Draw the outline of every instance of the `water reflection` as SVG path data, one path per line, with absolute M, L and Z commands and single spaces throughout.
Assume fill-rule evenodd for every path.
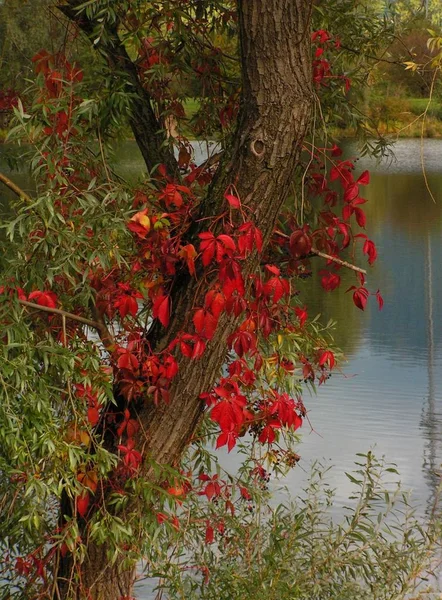
M 351 469 L 355 454 L 375 446 L 375 452 L 398 464 L 404 486 L 412 489 L 422 511 L 432 503 L 432 496 L 439 483 L 442 458 L 442 305 L 440 301 L 442 290 L 442 142 L 432 140 L 425 144 L 425 155 L 429 165 L 428 182 L 437 203 L 429 196 L 420 168 L 420 141 L 400 141 L 395 149 L 400 162 L 377 165 L 364 158 L 359 164 L 360 169 L 369 168 L 374 175 L 366 191 L 369 202 L 366 206 L 371 235 L 378 245 L 380 258 L 378 264 L 369 270 L 368 285 L 373 290 L 380 288 L 385 298 L 385 308 L 380 314 L 373 301 L 364 315 L 352 308 L 350 298 L 341 293 L 318 298 L 315 307 L 326 318 L 335 318 L 338 322 L 336 337 L 349 361 L 342 374 L 334 377 L 319 393 L 317 398 L 309 399 L 310 415 L 316 433 L 305 431 L 301 451 L 305 462 L 324 455 L 336 465 L 333 484 L 338 488 L 338 498 L 343 503 L 350 488 L 344 472 Z M 302 485 L 303 475 L 300 471 L 290 475 L 288 485 L 293 493 Z M 342 290 L 352 279 L 352 274 L 346 274 Z M 314 294 L 310 292 L 310 303 L 315 302 Z

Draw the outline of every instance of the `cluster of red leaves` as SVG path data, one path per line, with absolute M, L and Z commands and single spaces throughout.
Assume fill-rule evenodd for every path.
M 313 31 L 312 36 L 313 47 L 315 47 L 313 63 L 313 81 L 318 86 L 329 86 L 332 79 L 336 80 L 343 81 L 346 94 L 349 91 L 351 83 L 349 78 L 343 75 L 333 75 L 331 59 L 325 57 L 327 51 L 339 49 L 341 45 L 339 38 L 333 38 L 327 30 L 322 30 Z
M 35 64 L 35 70 L 38 75 L 42 73 L 47 93 L 50 98 L 56 98 L 61 96 L 64 90 L 64 85 L 81 82 L 83 78 L 83 72 L 75 63 L 73 64 L 68 61 L 63 53 L 51 54 L 42 48 L 32 59 Z
M 7 89 L 5 90 L 0 90 L 0 111 L 10 111 L 18 105 L 18 94 L 12 89 Z
M 287 246 L 293 259 L 305 258 L 311 250 L 313 246 L 333 257 L 339 258 L 339 255 L 349 247 L 352 241 L 363 240 L 362 252 L 368 257 L 369 266 L 373 264 L 377 257 L 377 250 L 374 242 L 364 233 L 353 234 L 354 224 L 364 229 L 366 225 L 366 215 L 361 206 L 367 202 L 361 195 L 361 187 L 368 185 L 370 180 L 369 171 L 365 171 L 356 179 L 354 175 L 355 163 L 349 159 L 341 160 L 342 150 L 335 145 L 329 148 L 318 148 L 311 152 L 311 165 L 308 175 L 308 189 L 312 196 L 323 199 L 324 207 L 319 214 L 319 227 L 310 233 L 306 226 L 292 232 Z M 329 261 L 327 268 L 319 271 L 323 289 L 329 292 L 335 290 L 342 282 L 339 274 L 340 264 Z M 361 301 L 361 292 L 353 295 L 354 304 L 364 311 L 369 291 Z M 365 290 L 365 276 L 358 272 L 360 290 Z M 334 211 L 339 205 L 339 201 L 343 201 L 340 214 Z M 381 309 L 382 299 L 377 291 L 376 296 Z M 326 167 L 330 161 L 333 165 L 329 171 Z

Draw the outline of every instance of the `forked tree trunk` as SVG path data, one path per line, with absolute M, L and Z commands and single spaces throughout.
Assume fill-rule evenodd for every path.
M 308 127 L 313 99 L 311 79 L 310 21 L 312 0 L 238 0 L 243 87 L 238 126 L 231 148 L 227 150 L 214 182 L 202 207 L 203 217 L 220 213 L 224 192 L 230 183 L 234 183 L 244 205 L 248 206 L 267 243 L 273 229 L 279 212 L 288 194 L 289 186 L 299 159 L 301 145 Z M 144 455 L 161 464 L 177 465 L 200 420 L 205 406 L 199 398 L 201 393 L 209 391 L 219 375 L 227 354 L 227 337 L 235 330 L 235 318 L 223 315 L 214 336 L 200 361 L 179 357 L 179 373 L 172 387 L 170 403 L 156 407 L 151 403 L 146 403 L 140 414 L 143 436 L 136 445 L 144 448 Z M 109 565 L 105 547 L 89 546 L 87 559 L 81 567 L 83 588 L 89 595 L 77 588 L 61 585 L 62 596 L 95 600 L 119 600 L 132 594 L 133 572 L 119 572 L 119 564 Z M 201 281 L 182 277 L 174 282 L 172 293 L 173 311 L 171 323 L 165 334 L 155 328 L 150 340 L 154 350 L 163 348 L 181 331 L 191 330 L 192 307 L 202 305 L 201 298 L 208 289 L 201 289 Z M 259 256 L 255 253 L 244 263 L 243 272 L 245 279 L 259 268 Z M 69 570 L 62 574 L 69 579 Z M 146 124 L 146 136 L 150 133 Z

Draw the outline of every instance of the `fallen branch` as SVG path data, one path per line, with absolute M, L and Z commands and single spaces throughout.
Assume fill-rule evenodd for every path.
M 32 202 L 32 198 L 25 192 L 16 184 L 6 176 L 4 174 L 0 173 L 0 181 L 6 186 L 10 189 L 18 196 L 26 201 L 30 203 Z

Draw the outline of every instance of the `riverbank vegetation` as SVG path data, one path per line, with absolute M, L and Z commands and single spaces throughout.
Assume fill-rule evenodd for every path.
M 332 469 L 314 463 L 305 490 L 301 490 L 298 499 L 273 508 L 263 492 L 252 500 L 245 501 L 241 518 L 228 518 L 215 544 L 208 544 L 202 535 L 189 536 L 181 541 L 185 558 L 180 568 L 180 558 L 173 559 L 161 570 L 168 575 L 158 583 L 158 590 L 163 589 L 171 600 L 194 598 L 201 600 L 241 600 L 245 598 L 260 600 L 322 600 L 326 598 L 345 600 L 387 600 L 403 598 L 430 599 L 436 582 L 431 573 L 441 565 L 436 553 L 440 547 L 440 527 L 432 514 L 429 526 L 424 524 L 410 504 L 409 499 L 395 479 L 398 474 L 394 466 L 378 460 L 370 453 L 358 457 L 354 472 L 347 474 L 352 488 L 347 509 L 334 506 L 334 491 L 330 484 Z M 218 505 L 211 508 L 222 520 L 222 511 Z

